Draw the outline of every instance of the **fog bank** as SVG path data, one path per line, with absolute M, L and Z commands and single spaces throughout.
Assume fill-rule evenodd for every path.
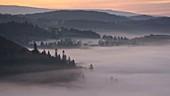
M 169 65 L 170 59 L 170 46 L 143 46 L 137 47 L 123 46 L 121 47 L 95 47 L 88 49 L 66 49 L 66 54 L 70 56 L 76 60 L 79 64 L 79 65 L 87 67 L 91 64 L 95 65 L 94 66 L 94 70 L 83 70 L 84 76 L 78 79 L 71 82 L 60 83 L 40 84 L 30 84 L 8 83 L 0 82 L 0 96 L 114 96 L 168 96 L 170 93 L 169 91 L 170 87 L 170 63 Z M 53 55 L 55 50 L 50 50 Z

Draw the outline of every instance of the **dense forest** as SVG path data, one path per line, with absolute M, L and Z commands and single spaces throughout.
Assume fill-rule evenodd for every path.
M 51 56 L 50 52 L 48 51 L 47 53 L 45 50 L 41 52 L 38 49 L 36 43 L 34 43 L 34 49 L 31 51 L 28 50 L 28 49 L 21 46 L 11 41 L 4 38 L 5 37 L 0 36 L 0 44 L 1 42 L 0 51 L 0 76 L 7 75 L 24 73 L 33 72 L 37 72 L 53 70 L 69 68 L 76 68 L 75 61 L 71 59 L 71 58 L 67 56 L 64 50 L 63 49 L 62 55 L 58 54 L 58 50 L 56 48 L 55 51 L 55 56 Z
M 36 40 L 50 38 L 52 37 L 52 34 L 50 34 L 44 29 L 34 25 L 28 22 L 19 23 L 17 22 L 12 22 L 14 21 L 6 23 L 1 23 L 0 26 L 0 35 L 1 35 L 13 41 L 15 41 L 23 44 L 30 40 Z
M 5 16 L 7 20 L 6 23 L 0 23 L 0 35 L 5 37 L 11 40 L 24 45 L 28 44 L 28 42 L 33 41 L 42 40 L 51 39 L 55 39 L 68 37 L 83 38 L 100 38 L 100 35 L 93 31 L 89 30 L 79 30 L 71 28 L 67 28 L 63 27 L 58 28 L 54 27 L 46 28 L 39 27 L 38 25 L 34 24 L 31 22 L 26 20 L 26 21 L 21 22 L 22 20 L 20 19 L 13 21 L 13 17 L 14 18 L 18 16 L 6 15 L 1 15 L 0 18 L 3 19 Z M 8 19 L 7 17 L 11 18 L 12 19 Z M 3 18 L 1 18 L 2 16 Z M 19 16 L 18 18 L 20 18 Z
M 56 35 L 57 35 L 58 38 L 65 38 L 69 37 L 76 38 L 91 38 L 95 39 L 100 38 L 100 35 L 95 32 L 91 30 L 80 30 L 72 28 L 69 28 L 62 27 L 58 28 L 49 28 L 49 30 L 48 31 L 53 34 Z
M 26 21 L 30 22 L 31 21 L 27 18 L 23 17 L 23 15 L 18 15 L 4 14 L 0 14 L 0 23 L 7 23 L 12 21 L 16 22 L 20 22 L 21 23 Z

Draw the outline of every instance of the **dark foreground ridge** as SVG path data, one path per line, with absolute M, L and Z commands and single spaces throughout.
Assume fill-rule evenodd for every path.
M 76 68 L 76 66 L 75 61 L 70 59 L 70 57 L 67 57 L 64 50 L 63 51 L 62 55 L 61 55 L 57 53 L 57 49 L 55 49 L 55 56 L 51 56 L 50 52 L 45 53 L 47 52 L 44 50 L 43 52 L 39 52 L 39 51 L 37 48 L 37 46 L 35 42 L 34 45 L 34 49 L 31 51 L 28 50 L 28 49 L 21 46 L 0 36 L 0 72 L 0 76 L 5 76 L 14 74 L 27 73 L 40 72 L 57 70 L 58 69 L 67 69 Z

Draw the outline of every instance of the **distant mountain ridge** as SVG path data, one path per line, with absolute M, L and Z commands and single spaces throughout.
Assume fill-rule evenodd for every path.
M 65 21 L 66 20 L 87 20 L 100 21 L 111 22 L 115 22 L 119 21 L 117 22 L 124 21 L 129 21 L 130 19 L 124 16 L 119 16 L 115 15 L 102 12 L 92 11 L 76 10 L 58 10 L 60 11 L 56 11 L 41 13 L 29 14 L 25 16 L 31 19 L 47 19 L 51 18 L 49 19 L 61 20 Z
M 118 22 L 131 21 L 130 19 L 124 16 L 119 16 L 106 13 L 102 12 L 92 11 L 76 10 L 61 10 L 59 11 L 55 11 L 42 13 L 38 13 L 25 15 L 25 17 L 33 21 L 33 23 L 40 25 L 42 27 L 46 27 L 44 28 L 51 27 L 59 27 L 63 26 L 65 22 L 75 20 L 82 20 L 93 21 L 110 22 Z
M 46 29 L 54 27 L 55 28 L 62 28 L 60 27 L 73 28 L 83 30 L 91 30 L 103 32 L 136 32 L 134 33 L 140 32 L 147 33 L 151 34 L 152 32 L 157 33 L 170 33 L 170 27 L 169 20 L 170 22 L 170 17 L 156 17 L 148 15 L 139 15 L 127 17 L 128 16 L 121 16 L 108 13 L 104 12 L 95 11 L 79 10 L 56 10 L 58 11 L 54 11 L 39 13 L 29 14 L 23 15 L 7 16 L 9 15 L 3 16 L 5 15 L 0 16 L 0 23 L 6 23 L 10 21 L 15 21 L 20 22 L 25 21 L 25 20 L 30 22 L 34 24 L 32 25 L 37 25 Z
M 0 5 L 0 13 L 3 14 L 11 14 L 15 15 L 22 14 L 29 14 L 40 13 L 53 11 L 58 10 L 63 10 L 61 9 L 53 9 L 41 8 L 31 7 L 25 6 L 11 5 Z M 94 11 L 103 12 L 107 13 L 112 14 L 123 16 L 133 16 L 138 15 L 140 14 L 129 12 L 119 11 L 113 10 L 109 10 L 95 9 L 92 9 L 88 10 L 85 11 Z M 76 10 L 74 9 L 67 9 L 70 10 Z
M 127 12 L 123 11 L 109 10 L 103 10 L 99 9 L 97 10 L 93 10 L 96 11 L 103 12 L 116 15 L 123 16 L 128 16 L 126 17 L 132 16 L 141 15 L 137 13 Z
M 170 23 L 170 18 L 168 17 L 160 17 L 160 18 L 145 20 L 136 20 L 125 22 L 120 22 L 116 23 L 112 22 L 93 21 L 81 20 L 71 20 L 64 23 L 63 26 L 69 27 L 71 28 L 82 29 L 86 30 L 84 29 L 92 29 L 96 31 L 100 31 L 104 32 L 105 31 L 118 32 L 135 33 L 150 33 L 148 34 L 155 33 L 170 33 L 170 25 L 169 21 Z
M 156 17 L 148 15 L 138 15 L 134 16 L 130 16 L 129 18 L 133 20 L 147 20 L 156 18 Z
M 41 8 L 29 7 L 24 6 L 10 5 L 0 5 L 0 13 L 3 14 L 11 14 L 15 15 L 22 14 L 27 14 L 40 13 L 52 11 L 54 11 L 54 9 Z

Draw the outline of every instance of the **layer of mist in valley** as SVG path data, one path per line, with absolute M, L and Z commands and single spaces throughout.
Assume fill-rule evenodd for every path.
M 0 82 L 0 96 L 166 96 L 170 94 L 169 90 L 170 86 L 170 69 L 169 71 L 170 66 L 169 61 L 170 63 L 170 46 L 123 46 L 121 47 L 94 47 L 86 49 L 65 49 L 67 55 L 70 56 L 76 60 L 78 66 L 89 67 L 90 64 L 93 64 L 95 70 L 83 69 L 83 73 L 82 77 L 77 79 L 70 82 L 64 82 L 58 83 L 54 82 L 50 83 L 47 82 L 44 84 L 25 83 L 25 84 L 21 83 L 5 82 Z M 52 75 L 46 75 L 40 74 L 41 78 L 34 76 L 32 77 L 37 79 L 37 78 L 41 79 L 47 78 L 55 77 L 56 72 Z M 54 55 L 54 50 L 49 49 L 52 55 Z M 23 76 L 29 78 L 30 74 Z M 58 52 L 63 52 L 60 48 Z M 16 79 L 20 79 L 19 75 Z
M 98 8 L 102 10 L 94 9 L 80 9 L 76 10 L 68 9 L 63 10 L 59 9 L 35 8 L 35 7 L 0 5 L 0 31 L 0 96 L 169 96 L 170 92 L 170 33 L 170 17 L 164 16 L 153 16 L 151 15 L 112 10 L 106 10 Z

